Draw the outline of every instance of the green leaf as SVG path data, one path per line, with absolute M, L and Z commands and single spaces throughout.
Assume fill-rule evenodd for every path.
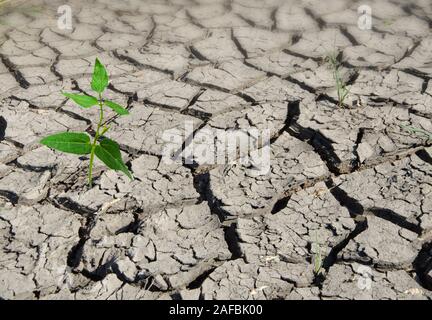
M 98 104 L 98 101 L 95 97 L 82 94 L 75 94 L 67 93 L 63 93 L 64 96 L 71 99 L 76 103 L 79 105 L 84 108 L 89 108 L 93 106 Z
M 100 143 L 100 144 L 95 147 L 95 153 L 98 158 L 109 168 L 115 170 L 121 171 L 132 180 L 133 178 L 132 176 L 122 159 L 120 151 L 119 146 L 116 142 L 105 137 Z
M 107 72 L 105 68 L 101 63 L 98 58 L 96 58 L 95 63 L 92 79 L 91 86 L 93 90 L 99 93 L 102 93 L 108 85 L 108 76 Z
M 91 153 L 91 148 L 90 137 L 86 133 L 72 132 L 64 132 L 44 137 L 40 142 L 40 143 L 49 147 L 63 152 L 82 155 Z
M 114 102 L 107 100 L 106 101 L 105 99 L 104 104 L 113 110 L 120 115 L 128 115 L 129 113 L 126 109 Z

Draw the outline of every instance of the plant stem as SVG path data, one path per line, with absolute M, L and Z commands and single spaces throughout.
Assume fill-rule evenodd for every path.
M 331 59 L 331 63 L 333 68 L 333 76 L 335 80 L 338 98 L 338 105 L 339 107 L 343 107 L 345 99 L 348 94 L 345 84 L 340 75 L 339 64 L 335 57 L 334 59 Z
M 99 121 L 97 127 L 96 133 L 93 141 L 90 156 L 90 162 L 89 166 L 88 179 L 89 187 L 92 188 L 92 172 L 94 159 L 94 155 L 96 144 L 100 136 L 100 129 L 102 125 L 103 119 L 103 108 L 102 97 L 100 93 L 99 94 L 99 108 L 100 106 Z

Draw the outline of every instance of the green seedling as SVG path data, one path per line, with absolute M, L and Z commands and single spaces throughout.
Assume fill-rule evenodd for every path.
M 394 21 L 389 19 L 385 19 L 383 22 L 383 24 L 387 27 L 391 26 L 394 22 Z
M 349 93 L 349 91 L 346 86 L 346 85 L 341 76 L 340 71 L 340 64 L 335 53 L 334 53 L 327 55 L 327 60 L 331 67 L 335 84 L 337 91 L 338 100 L 338 104 L 339 108 L 344 106 L 344 102 L 347 97 Z
M 108 85 L 109 79 L 106 69 L 96 57 L 91 83 L 92 90 L 96 93 L 97 97 L 83 94 L 63 93 L 63 95 L 72 100 L 83 108 L 87 109 L 95 106 L 99 106 L 99 118 L 95 135 L 92 141 L 90 136 L 84 132 L 63 132 L 48 136 L 42 139 L 40 143 L 53 149 L 68 153 L 80 155 L 90 155 L 90 159 L 88 175 L 88 182 L 90 189 L 92 186 L 92 172 L 95 154 L 109 169 L 117 170 L 122 172 L 131 179 L 134 179 L 122 159 L 119 146 L 116 142 L 104 136 L 110 127 L 104 125 L 104 106 L 111 109 L 121 116 L 129 114 L 127 110 L 121 106 L 109 100 L 103 99 L 102 94 Z
M 400 125 L 401 128 L 412 134 L 420 135 L 421 136 L 425 138 L 427 138 L 428 141 L 432 141 L 432 132 L 428 132 L 428 131 L 410 126 L 408 126 Z

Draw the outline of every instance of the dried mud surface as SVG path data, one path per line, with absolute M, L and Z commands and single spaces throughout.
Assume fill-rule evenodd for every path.
M 408 126 L 432 132 L 432 4 L 426 0 L 369 1 L 373 14 L 373 30 L 360 30 L 357 26 L 359 1 L 233 0 L 102 0 L 72 1 L 73 30 L 59 30 L 57 9 L 63 1 L 31 1 L 2 9 L 0 19 L 0 299 L 432 299 L 432 154 L 430 137 L 403 129 Z M 86 182 L 87 159 L 55 152 L 37 143 L 46 134 L 67 130 L 92 132 L 97 111 L 80 109 L 61 95 L 61 90 L 90 93 L 89 81 L 95 56 L 105 64 L 112 78 L 106 96 L 128 107 L 131 115 L 121 118 L 108 111 L 109 136 L 120 142 L 122 155 L 136 179 L 132 182 L 117 172 L 108 171 L 101 163 L 96 163 L 94 188 L 88 189 Z M 271 168 L 267 174 L 257 176 L 237 159 L 224 165 L 211 165 L 197 158 L 192 163 L 165 163 L 162 158 L 162 135 L 166 130 L 183 129 L 185 123 L 191 124 L 191 135 L 181 137 L 184 149 L 191 142 L 216 153 L 204 136 L 209 129 L 224 132 L 234 129 L 245 132 L 251 128 L 270 129 Z M 336 50 L 350 92 L 346 107 L 338 107 L 332 72 L 324 57 Z M 319 273 L 316 267 L 318 256 L 323 264 Z

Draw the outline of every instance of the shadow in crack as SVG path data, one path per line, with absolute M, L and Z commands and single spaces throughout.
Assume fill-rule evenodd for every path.
M 17 204 L 19 200 L 19 196 L 15 193 L 10 191 L 4 190 L 0 190 L 0 197 L 4 197 L 5 198 L 14 205 L 16 205 Z
M 97 215 L 91 214 L 87 216 L 85 225 L 80 228 L 78 232 L 79 240 L 77 244 L 72 247 L 69 251 L 67 255 L 67 265 L 73 269 L 78 267 L 80 263 L 83 254 L 84 246 L 86 242 L 90 237 L 90 233 L 96 223 L 97 219 Z
M 332 248 L 328 255 L 327 255 L 323 261 L 323 268 L 327 270 L 337 262 L 339 254 L 348 244 L 352 239 L 354 239 L 360 234 L 368 228 L 368 222 L 365 216 L 361 221 L 356 221 L 356 226 L 354 230 L 348 235 L 348 237 L 343 240 Z
M 432 242 L 426 244 L 424 244 L 423 247 L 416 258 L 413 264 L 418 281 L 421 286 L 429 290 L 432 290 Z
M 1 116 L 0 117 L 0 141 L 4 140 L 5 136 L 5 134 L 7 126 L 7 122 L 5 118 Z
M 336 263 L 340 252 L 346 247 L 351 240 L 357 237 L 357 236 L 368 228 L 368 223 L 367 218 L 363 215 L 365 211 L 363 206 L 355 199 L 351 197 L 343 190 L 333 183 L 334 182 L 330 180 L 326 181 L 326 185 L 335 199 L 339 202 L 341 206 L 345 207 L 349 212 L 350 216 L 355 220 L 356 225 L 353 231 L 344 239 L 339 243 L 333 247 L 323 262 L 323 268 L 327 270 Z
M 216 268 L 217 267 L 214 267 L 207 270 L 201 274 L 195 279 L 187 285 L 187 289 L 195 289 L 200 288 L 202 284 L 208 277 Z
M 0 55 L 0 59 L 11 75 L 15 78 L 16 82 L 20 85 L 20 87 L 24 89 L 28 89 L 30 85 L 30 84 L 25 78 L 23 75 L 15 66 L 5 55 L 1 54 Z
M 284 197 L 280 199 L 277 200 L 274 205 L 271 211 L 271 214 L 275 214 L 279 212 L 285 208 L 286 208 L 287 205 L 291 197 L 291 194 L 290 196 Z
M 368 211 L 370 211 L 375 216 L 388 221 L 399 226 L 403 228 L 411 231 L 419 235 L 423 232 L 422 231 L 421 227 L 417 224 L 409 221 L 404 217 L 389 209 L 383 208 L 369 208 Z
M 426 151 L 424 149 L 422 150 L 421 150 L 417 152 L 416 153 L 417 156 L 424 161 L 429 164 L 432 164 L 432 158 L 430 154 Z
M 222 209 L 222 205 L 218 199 L 214 196 L 210 188 L 210 176 L 208 172 L 194 176 L 194 186 L 196 190 L 200 195 L 199 202 L 207 202 L 208 205 L 212 214 L 216 215 L 221 223 L 224 231 L 224 238 L 232 255 L 230 259 L 236 259 L 242 256 L 241 249 L 240 249 L 238 236 L 236 232 L 236 222 L 227 223 L 227 218 L 230 214 Z
M 355 199 L 351 197 L 343 190 L 337 185 L 335 185 L 333 181 L 329 180 L 330 181 L 326 181 L 326 185 L 330 192 L 333 196 L 342 206 L 347 208 L 352 218 L 356 218 L 358 216 L 363 214 L 365 210 L 363 206 Z
M 81 215 L 86 216 L 90 216 L 95 213 L 95 212 L 96 211 L 81 205 L 70 199 L 70 198 L 58 196 L 54 198 L 55 205 L 61 208 L 72 211 Z
M 323 161 L 327 166 L 331 172 L 338 174 L 342 173 L 340 166 L 342 162 L 336 154 L 334 150 L 333 146 L 330 140 L 321 135 L 318 131 L 308 128 L 303 127 L 297 122 L 301 113 L 300 106 L 301 101 L 290 102 L 288 108 L 288 115 L 287 119 L 288 127 L 286 131 L 292 136 L 311 145 L 314 149 L 320 156 Z

